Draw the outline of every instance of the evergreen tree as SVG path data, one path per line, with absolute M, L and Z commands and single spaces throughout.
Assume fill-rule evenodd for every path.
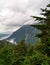
M 35 27 L 40 30 L 41 30 L 41 33 L 36 35 L 38 36 L 36 37 L 40 38 L 41 42 L 44 46 L 45 50 L 44 51 L 49 57 L 50 55 L 50 11 L 49 7 L 50 9 L 50 4 L 48 4 L 45 9 L 42 9 L 41 7 L 42 13 L 40 14 L 44 16 L 43 17 L 33 16 L 31 17 L 35 18 L 35 21 L 39 21 L 39 24 L 35 25 L 32 25 Z

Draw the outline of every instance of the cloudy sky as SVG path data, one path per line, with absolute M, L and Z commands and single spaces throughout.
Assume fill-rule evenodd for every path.
M 26 24 L 30 24 L 34 22 L 32 18 L 29 16 L 35 15 L 39 15 L 40 11 L 40 8 L 44 8 L 49 2 L 50 4 L 50 0 L 0 0 L 0 33 L 9 33 L 14 31 L 20 28 L 22 24 L 23 25 Z

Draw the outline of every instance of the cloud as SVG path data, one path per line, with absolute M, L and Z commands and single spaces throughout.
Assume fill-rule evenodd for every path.
M 33 19 L 29 16 L 35 15 L 39 15 L 40 11 L 40 8 L 44 8 L 47 4 L 48 2 L 49 4 L 50 0 L 0 0 L 0 32 L 12 32 L 18 29 L 23 25 L 25 24 L 29 24 L 33 23 Z

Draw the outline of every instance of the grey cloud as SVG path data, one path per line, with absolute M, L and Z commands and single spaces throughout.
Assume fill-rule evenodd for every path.
M 29 24 L 31 20 L 31 23 L 33 21 L 30 16 L 35 15 L 39 15 L 40 11 L 40 8 L 44 8 L 49 2 L 50 4 L 50 0 L 0 0 L 0 13 L 1 11 L 0 16 L 0 23 L 2 24 L 0 24 L 2 27 L 2 29 L 5 29 L 1 31 L 7 30 L 5 31 L 12 31 L 12 28 L 14 30 L 19 28 L 17 27 L 19 27 L 26 23 L 27 24 Z M 2 9 L 3 9 L 3 10 L 2 11 Z M 5 10 L 4 11 L 4 9 L 5 9 Z M 7 12 L 7 13 L 6 14 L 6 12 Z M 2 14 L 1 15 L 1 13 L 2 13 Z M 1 30 L 1 29 L 0 28 L 0 30 Z

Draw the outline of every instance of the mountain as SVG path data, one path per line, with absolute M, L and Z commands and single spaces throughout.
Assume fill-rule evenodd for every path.
M 8 36 L 10 34 L 6 34 L 0 33 L 0 39 L 1 39 Z
M 5 40 L 9 41 L 13 43 L 17 43 L 21 41 L 21 40 L 25 40 L 25 42 L 34 44 L 38 39 L 38 38 L 34 36 L 38 33 L 39 33 L 39 30 L 38 30 L 32 26 L 28 25 L 24 25 L 26 26 L 23 26 L 18 30 L 12 33 L 12 35 Z

